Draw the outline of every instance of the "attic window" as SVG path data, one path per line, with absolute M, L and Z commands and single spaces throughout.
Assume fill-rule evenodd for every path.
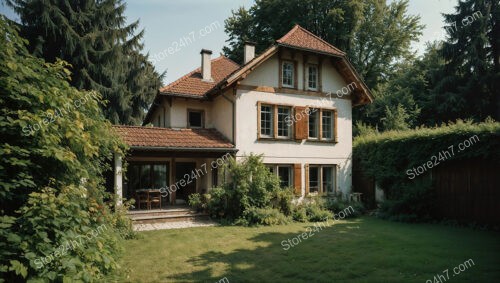
M 284 87 L 288 87 L 293 88 L 294 86 L 294 63 L 290 61 L 283 61 L 282 64 L 282 86 Z
M 203 120 L 204 112 L 201 110 L 188 110 L 188 127 L 191 128 L 202 128 L 203 126 L 204 118 Z

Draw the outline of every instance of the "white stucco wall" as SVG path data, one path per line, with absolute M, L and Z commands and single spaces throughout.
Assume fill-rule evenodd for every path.
M 217 96 L 212 102 L 211 120 L 213 123 L 214 128 L 215 128 L 230 141 L 233 142 L 233 103 L 235 100 L 232 89 L 227 91 L 221 95 Z
M 264 154 L 264 163 L 283 164 L 302 164 L 302 193 L 305 194 L 305 164 L 337 164 L 336 189 L 346 196 L 351 193 L 352 181 L 352 105 L 350 100 L 336 98 L 336 96 L 316 96 L 297 94 L 271 93 L 238 89 L 236 96 L 236 133 L 235 144 L 239 151 L 236 156 L 240 158 L 251 153 Z M 338 143 L 324 143 L 305 141 L 299 142 L 293 141 L 258 140 L 258 111 L 257 106 L 259 101 L 274 104 L 284 104 L 296 106 L 317 106 L 327 108 L 336 108 L 338 115 L 336 123 L 338 139 Z M 279 87 L 279 64 L 278 55 L 274 55 L 246 77 L 240 84 L 245 85 Z M 329 60 L 323 60 L 321 73 L 323 92 L 336 92 L 347 85 L 344 80 Z M 303 69 L 302 58 L 301 54 L 296 54 L 294 59 L 298 61 L 298 90 L 302 90 L 303 76 Z M 317 58 L 309 57 L 307 62 L 317 62 Z M 291 56 L 285 52 L 282 57 Z

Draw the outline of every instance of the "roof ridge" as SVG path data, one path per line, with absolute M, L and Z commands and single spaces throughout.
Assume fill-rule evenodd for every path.
M 336 47 L 328 42 L 317 35 L 306 29 L 298 24 L 295 24 L 294 28 L 293 28 L 286 34 L 281 38 L 277 40 L 276 41 L 276 42 L 281 43 L 285 41 L 289 37 L 298 29 L 302 30 L 303 31 L 309 35 L 317 39 L 323 43 L 327 45 L 336 51 L 345 55 L 345 52 Z
M 289 36 L 295 32 L 295 30 L 299 28 L 300 26 L 298 24 L 294 24 L 296 25 L 283 36 L 277 40 L 275 41 L 278 42 L 283 41 L 287 39 L 288 39 Z

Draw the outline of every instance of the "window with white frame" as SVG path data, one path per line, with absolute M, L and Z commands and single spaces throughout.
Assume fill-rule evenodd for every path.
M 278 137 L 284 137 L 289 138 L 291 134 L 291 123 L 289 122 L 291 117 L 291 107 L 283 106 L 276 106 L 278 107 L 277 112 L 278 118 L 277 116 L 278 126 Z
M 309 135 L 308 133 L 309 138 L 310 138 L 314 139 L 319 137 L 319 110 L 317 109 L 310 109 L 309 116 L 308 127 Z
M 294 63 L 291 61 L 283 61 L 282 64 L 282 86 L 287 87 L 294 87 Z
M 274 115 L 273 106 L 269 105 L 261 105 L 260 114 L 261 123 L 260 128 L 260 132 L 261 136 L 268 137 L 272 137 L 273 135 L 274 124 L 273 123 L 273 117 Z
M 326 110 L 322 110 L 322 139 L 328 140 L 332 140 L 333 139 L 334 125 L 334 115 L 333 111 Z
M 336 165 L 309 165 L 309 192 L 315 194 L 315 193 L 328 194 L 334 194 L 335 192 L 336 182 L 335 178 L 336 174 Z
M 318 88 L 318 69 L 317 65 L 308 65 L 308 80 L 307 85 L 309 90 L 317 90 Z

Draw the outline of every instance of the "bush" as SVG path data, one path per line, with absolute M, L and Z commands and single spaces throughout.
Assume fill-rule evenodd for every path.
M 277 208 L 280 211 L 287 216 L 290 216 L 292 212 L 292 200 L 294 196 L 294 194 L 293 189 L 289 188 L 285 188 L 287 189 L 281 189 L 274 191 L 272 200 L 273 208 Z
M 289 223 L 289 219 L 282 213 L 278 209 L 272 208 L 257 208 L 253 207 L 248 209 L 244 212 L 242 216 L 237 222 L 238 224 L 247 225 L 280 225 Z
M 397 193 L 397 197 L 393 200 L 387 200 L 382 203 L 379 209 L 378 214 L 379 217 L 392 220 L 404 222 L 420 222 L 432 220 L 433 218 L 435 207 L 435 197 L 430 180 L 418 180 L 413 183 L 401 186 Z
M 298 205 L 293 208 L 292 215 L 292 219 L 295 221 L 300 222 L 304 222 L 308 221 L 307 213 L 306 209 L 302 205 Z
M 201 196 L 199 193 L 193 193 L 188 196 L 188 205 L 195 209 L 199 211 L 203 209 L 202 197 Z
M 337 214 L 341 212 L 344 212 L 345 217 L 343 218 L 352 218 L 357 217 L 363 214 L 365 211 L 364 205 L 360 202 L 349 202 L 346 200 L 344 200 L 336 198 L 337 199 L 328 199 L 326 202 L 325 207 L 332 212 L 334 213 L 332 214 Z
M 221 188 L 213 188 L 209 194 L 209 200 L 207 204 L 207 208 L 210 215 L 215 218 L 223 218 L 229 221 L 233 221 L 241 218 L 248 209 L 255 208 L 270 208 L 283 209 L 284 213 L 291 214 L 291 208 L 287 203 L 290 198 L 291 193 L 278 187 L 280 183 L 278 177 L 270 172 L 266 166 L 262 163 L 262 156 L 250 155 L 240 162 L 236 162 L 234 158 L 229 159 L 225 167 L 226 171 L 229 175 L 228 182 L 224 183 Z
M 323 208 L 322 205 L 316 202 L 311 202 L 305 205 L 306 214 L 308 218 L 309 221 L 314 222 L 320 222 L 325 221 L 331 218 L 333 214 L 329 211 Z

